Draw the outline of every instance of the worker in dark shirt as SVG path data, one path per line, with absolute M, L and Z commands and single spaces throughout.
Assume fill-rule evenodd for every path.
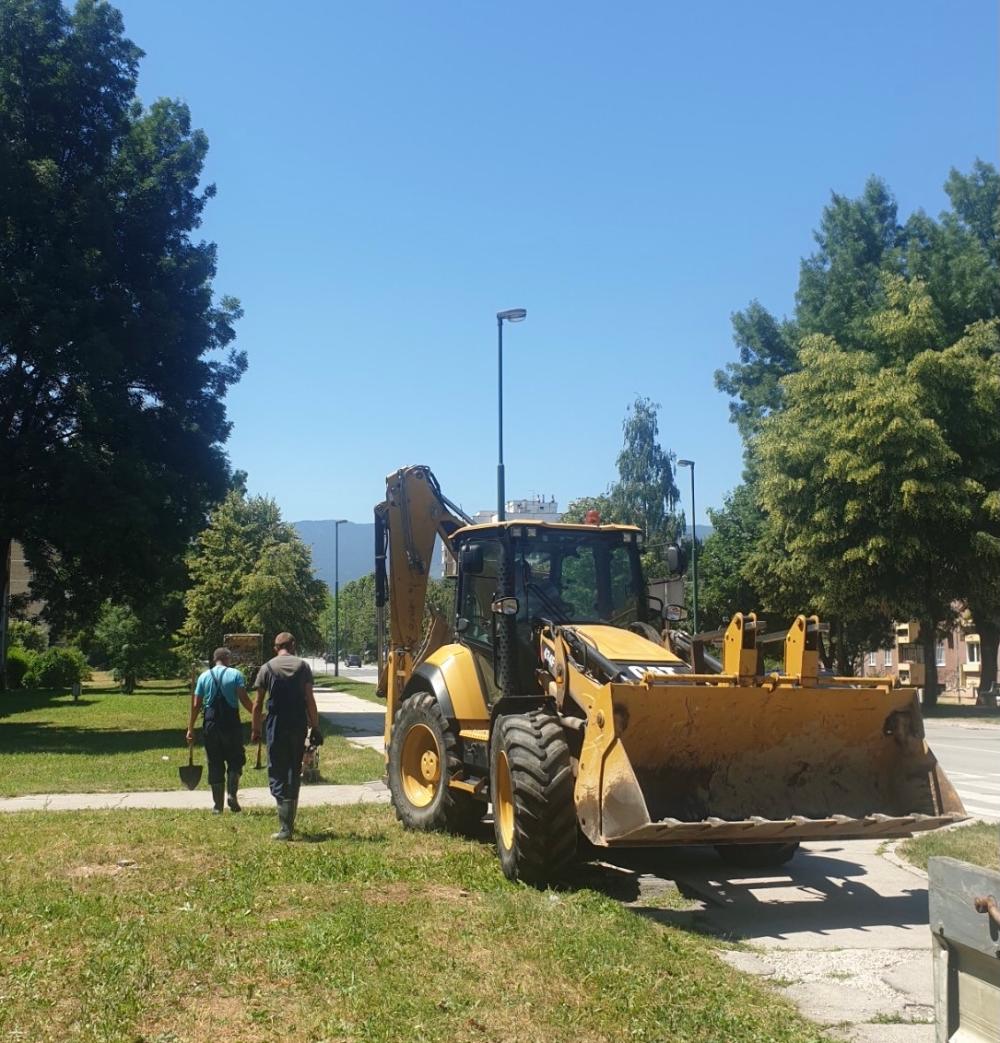
M 313 679 L 309 665 L 295 654 L 295 639 L 289 632 L 281 632 L 275 638 L 275 656 L 260 668 L 255 683 L 257 695 L 253 709 L 252 741 L 260 741 L 264 701 L 267 696 L 267 714 L 264 728 L 268 757 L 269 787 L 277 803 L 279 830 L 271 836 L 276 840 L 288 840 L 292 838 L 301 782 L 301 768 L 307 729 L 312 728 L 311 742 L 317 746 L 322 740 L 313 689 Z

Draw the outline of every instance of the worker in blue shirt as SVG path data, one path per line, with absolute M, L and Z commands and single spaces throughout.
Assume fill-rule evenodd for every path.
M 237 796 L 240 778 L 245 762 L 245 753 L 242 726 L 239 713 L 239 703 L 251 714 L 253 707 L 245 689 L 245 680 L 241 672 L 230 666 L 231 652 L 227 647 L 219 647 L 213 654 L 214 666 L 200 675 L 192 695 L 187 741 L 190 746 L 194 740 L 193 730 L 199 711 L 204 710 L 203 736 L 208 764 L 208 779 L 213 795 L 213 814 L 222 814 L 224 794 L 228 793 L 228 806 L 233 813 L 241 811 Z

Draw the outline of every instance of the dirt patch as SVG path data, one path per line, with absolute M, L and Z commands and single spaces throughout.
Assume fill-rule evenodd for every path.
M 137 869 L 137 863 L 130 860 L 124 860 L 114 863 L 86 864 L 73 867 L 67 871 L 66 876 L 71 879 L 88 879 L 96 877 L 111 877 L 121 875 Z
M 221 995 L 214 990 L 210 997 L 201 997 L 196 1000 L 184 998 L 160 1019 L 144 1021 L 136 1035 L 136 1039 L 145 1043 L 191 1039 L 211 1040 L 215 1043 L 239 1043 L 255 1036 L 252 1018 L 249 1012 L 247 1000 L 241 997 Z M 255 1010 L 259 1019 L 263 1011 L 258 1006 Z
M 363 900 L 367 903 L 378 905 L 402 904 L 415 898 L 428 899 L 445 907 L 465 901 L 476 900 L 469 891 L 458 887 L 431 883 L 412 883 L 403 881 L 366 888 L 363 892 Z

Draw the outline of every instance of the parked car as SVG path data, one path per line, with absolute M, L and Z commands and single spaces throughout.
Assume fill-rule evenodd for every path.
M 346 657 L 345 662 L 346 666 L 351 667 L 362 667 L 362 660 L 360 655 L 356 654 L 351 654 Z
M 329 652 L 324 655 L 324 660 L 327 664 L 336 663 L 336 658 L 335 653 Z

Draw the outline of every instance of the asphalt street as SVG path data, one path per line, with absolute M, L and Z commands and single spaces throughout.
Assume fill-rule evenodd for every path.
M 371 664 L 360 667 L 348 667 L 341 663 L 339 669 L 339 677 L 349 680 L 359 681 L 373 684 L 377 683 L 377 669 L 375 665 Z M 323 682 L 334 677 L 334 666 L 317 657 L 306 657 L 306 661 L 310 666 L 313 672 L 316 685 L 321 687 Z
M 990 821 L 1000 821 L 1000 725 L 950 722 L 931 720 L 925 722 L 927 741 L 951 780 L 971 816 Z

